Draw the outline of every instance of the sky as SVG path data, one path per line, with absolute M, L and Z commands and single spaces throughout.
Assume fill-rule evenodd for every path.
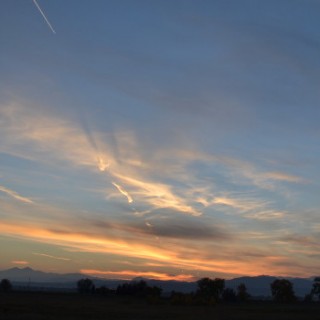
M 203 277 L 233 277 L 263 275 L 309 277 L 319 275 L 320 255 L 320 167 L 320 108 L 320 0 L 75 0 L 1 0 L 0 8 L 0 269 L 28 266 L 38 270 L 63 273 L 78 272 L 107 278 L 128 279 L 140 277 L 168 280 L 193 281 Z

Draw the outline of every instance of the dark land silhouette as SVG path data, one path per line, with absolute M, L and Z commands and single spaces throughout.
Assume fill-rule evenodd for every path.
M 55 273 L 50 273 L 34 270 L 28 267 L 24 268 L 15 268 L 0 271 L 0 280 L 5 278 L 9 279 L 14 287 L 24 290 L 60 291 L 73 292 L 77 291 L 77 281 L 84 278 L 88 278 L 92 280 L 96 288 L 104 286 L 111 289 L 116 289 L 118 285 L 128 282 L 123 280 L 107 279 L 103 279 L 78 273 L 61 274 Z M 225 287 L 230 288 L 236 291 L 239 284 L 245 284 L 248 293 L 254 297 L 262 298 L 271 297 L 270 284 L 278 277 L 263 275 L 252 277 L 241 277 L 228 280 L 225 280 Z M 165 281 L 150 279 L 141 279 L 148 282 L 149 286 L 154 286 L 161 287 L 164 293 L 175 291 L 187 293 L 197 290 L 197 282 L 169 281 Z M 287 278 L 293 285 L 295 293 L 297 297 L 304 298 L 307 293 L 308 295 L 313 287 L 315 277 L 309 278 Z M 133 280 L 142 280 L 139 278 Z M 320 281 L 319 286 L 320 289 Z
M 187 293 L 176 291 L 164 294 L 162 288 L 151 284 L 146 280 L 138 279 L 121 283 L 115 288 L 109 288 L 105 286 L 99 286 L 95 284 L 96 279 L 84 278 L 78 279 L 75 284 L 77 290 L 68 293 L 62 289 L 58 293 L 47 290 L 38 291 L 33 288 L 21 290 L 13 285 L 9 279 L 1 279 L 0 284 L 0 320 L 37 319 L 154 319 L 219 319 L 223 320 L 252 319 L 272 319 L 276 320 L 289 319 L 295 320 L 308 319 L 319 319 L 320 309 L 320 279 L 315 277 L 309 293 L 302 298 L 296 296 L 293 283 L 287 279 L 275 278 L 269 285 L 270 295 L 268 299 L 264 298 L 253 297 L 248 290 L 246 284 L 241 283 L 234 289 L 226 286 L 226 280 L 219 278 L 212 279 L 208 278 L 203 278 L 197 281 L 195 290 Z

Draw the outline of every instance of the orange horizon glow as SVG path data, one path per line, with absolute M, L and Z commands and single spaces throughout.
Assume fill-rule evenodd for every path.
M 142 272 L 129 270 L 117 271 L 109 271 L 90 269 L 81 269 L 80 272 L 87 275 L 96 276 L 107 276 L 113 278 L 127 280 L 131 280 L 137 277 L 144 277 L 150 279 L 161 280 L 166 281 L 171 280 L 180 281 L 191 282 L 195 281 L 195 276 L 188 274 L 170 275 L 166 273 L 152 272 Z
M 210 274 L 215 272 L 231 274 L 235 276 L 243 276 L 241 275 L 253 276 L 265 274 L 284 276 L 292 275 L 292 268 L 281 267 L 281 262 L 286 262 L 286 258 L 281 256 L 269 256 L 259 260 L 253 264 L 249 261 L 238 261 L 235 256 L 234 260 L 219 259 L 211 260 L 194 257 L 182 258 L 176 248 L 164 250 L 155 246 L 148 246 L 141 243 L 130 242 L 103 237 L 85 235 L 80 232 L 67 233 L 50 231 L 41 227 L 12 225 L 8 223 L 0 223 L 0 233 L 12 236 L 33 240 L 64 247 L 68 247 L 73 251 L 97 253 L 106 253 L 147 260 L 149 262 L 160 262 L 164 267 L 168 267 L 193 273 Z M 137 274 L 132 271 L 119 270 L 119 275 L 133 276 Z M 82 269 L 85 270 L 95 270 L 95 272 L 104 272 L 116 275 L 116 272 L 106 271 L 101 271 L 94 269 Z M 155 277 L 166 277 L 165 273 L 154 272 Z M 308 276 L 297 269 L 295 271 L 297 276 Z M 177 275 L 171 276 L 178 280 L 180 272 L 180 270 Z M 146 273 L 141 271 L 141 275 Z M 277 265 L 280 261 L 280 266 Z

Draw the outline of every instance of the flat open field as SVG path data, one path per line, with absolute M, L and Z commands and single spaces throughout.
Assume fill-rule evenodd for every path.
M 133 298 L 115 297 L 83 296 L 75 294 L 49 293 L 25 293 L 14 292 L 4 295 L 0 295 L 0 320 L 20 320 L 59 319 L 63 320 L 80 319 L 108 319 L 112 320 L 121 319 L 139 320 L 148 319 L 165 319 L 186 320 L 190 319 L 203 320 L 249 320 L 253 319 L 262 320 L 296 320 L 301 319 L 320 320 L 320 304 L 311 304 L 279 305 L 268 302 L 242 304 L 233 304 L 229 305 L 223 304 L 215 306 L 176 306 L 170 305 L 168 301 L 158 305 L 150 305 L 143 300 Z

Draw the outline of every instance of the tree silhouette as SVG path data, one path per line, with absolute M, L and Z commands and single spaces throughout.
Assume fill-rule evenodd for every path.
M 293 286 L 291 282 L 289 280 L 283 279 L 275 279 L 271 284 L 271 290 L 274 301 L 281 302 L 292 302 L 296 301 L 296 298 L 293 290 Z
M 94 293 L 95 289 L 95 286 L 92 280 L 87 278 L 83 279 L 80 279 L 77 283 L 77 288 L 79 293 L 87 294 L 90 293 Z
M 209 278 L 201 278 L 197 283 L 198 287 L 197 294 L 206 298 L 213 298 L 217 301 L 220 299 L 225 286 L 225 281 L 224 279 L 216 278 L 214 280 Z
M 312 286 L 311 296 L 312 296 L 316 295 L 320 301 L 320 277 L 316 277 L 314 280 L 313 287 Z
M 3 292 L 7 293 L 7 292 L 11 291 L 12 287 L 12 286 L 11 282 L 7 279 L 2 279 L 0 283 L 0 291 Z
M 250 294 L 247 291 L 247 289 L 245 284 L 241 283 L 237 288 L 237 300 L 240 301 L 246 301 L 250 298 Z

